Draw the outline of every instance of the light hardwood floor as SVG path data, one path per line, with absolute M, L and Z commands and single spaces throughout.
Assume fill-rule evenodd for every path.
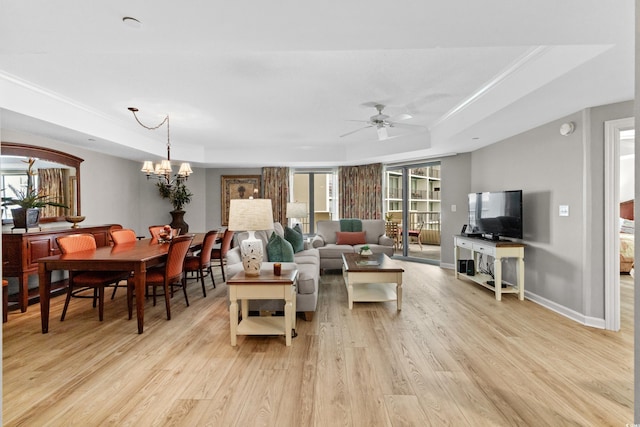
M 511 294 L 496 302 L 492 293 L 469 281 L 453 279 L 453 272 L 429 265 L 405 263 L 403 310 L 397 313 L 395 303 L 355 303 L 353 311 L 348 310 L 346 293 L 340 274 L 322 276 L 318 310 L 311 323 L 298 318 L 298 337 L 286 348 L 283 337 L 238 337 L 238 347 L 230 347 L 226 286 L 220 285 L 203 299 L 199 284 L 190 282 L 190 308 L 178 292 L 172 302 L 172 321 L 166 321 L 163 304 L 147 304 L 145 333 L 137 335 L 135 321 L 126 320 L 125 291 L 119 291 L 116 300 L 105 302 L 105 320 L 101 324 L 89 300 L 72 300 L 65 322 L 58 321 L 64 298 L 54 298 L 49 335 L 40 334 L 39 306 L 31 306 L 26 314 L 12 312 L 3 330 L 3 422 L 5 426 L 111 425 L 244 426 L 415 426 L 433 425 L 480 426 L 543 425 L 622 426 L 632 422 L 633 380 L 633 305 L 625 305 L 621 332 L 615 333 L 584 327 L 528 301 L 519 301 Z M 623 288 L 623 300 L 633 292 L 630 285 Z

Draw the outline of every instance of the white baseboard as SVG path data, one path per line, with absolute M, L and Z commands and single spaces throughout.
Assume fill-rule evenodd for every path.
M 600 329 L 605 329 L 605 320 L 600 318 L 596 318 L 584 315 L 575 311 L 531 292 L 525 290 L 525 298 L 559 314 L 586 326 L 592 327 Z
M 525 298 L 576 322 L 586 326 L 601 329 L 606 329 L 604 318 L 596 318 L 584 315 L 566 307 L 533 293 L 529 291 L 525 290 Z M 441 263 L 439 267 L 447 269 L 455 269 L 454 264 L 446 263 Z

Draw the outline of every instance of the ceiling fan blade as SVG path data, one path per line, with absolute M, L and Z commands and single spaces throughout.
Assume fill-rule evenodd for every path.
M 398 123 L 390 123 L 390 126 L 393 127 L 403 128 L 410 129 L 419 130 L 417 129 L 423 130 L 427 130 L 427 127 L 419 125 L 408 124 Z
M 403 113 L 391 117 L 386 120 L 391 121 L 398 121 L 407 120 L 413 118 L 413 116 L 409 114 L 405 113 Z
M 373 127 L 370 125 L 355 130 L 344 134 L 342 135 L 340 135 L 340 137 L 344 137 L 360 131 L 365 129 L 368 128 Z

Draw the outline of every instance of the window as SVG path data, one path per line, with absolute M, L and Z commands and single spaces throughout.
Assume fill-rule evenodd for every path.
M 291 186 L 292 190 L 291 201 L 306 203 L 308 208 L 308 217 L 303 219 L 296 219 L 296 222 L 301 222 L 302 229 L 304 234 L 314 235 L 317 221 L 336 219 L 337 211 L 337 195 L 335 190 L 337 187 L 337 174 L 332 170 L 325 171 L 294 171 L 292 178 L 293 183 Z

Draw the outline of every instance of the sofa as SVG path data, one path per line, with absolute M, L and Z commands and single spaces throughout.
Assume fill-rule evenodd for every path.
M 320 271 L 319 265 L 320 261 L 318 250 L 311 247 L 308 242 L 304 242 L 304 249 L 294 253 L 294 262 L 281 262 L 283 269 L 295 267 L 298 271 L 297 284 L 296 312 L 304 314 L 305 320 L 311 321 L 316 310 L 318 297 L 318 287 Z M 226 261 L 228 278 L 243 270 L 242 261 L 239 244 L 248 237 L 247 231 L 234 234 L 234 247 L 227 252 Z M 283 239 L 285 235 L 284 227 L 276 221 L 272 230 L 255 231 L 255 237 L 262 241 L 264 258 L 261 270 L 272 270 L 274 262 L 268 259 L 267 243 L 274 232 Z M 284 311 L 284 300 L 251 300 L 249 304 L 249 311 Z
M 385 220 L 356 220 L 350 219 L 348 220 L 332 220 L 318 221 L 316 227 L 316 235 L 311 242 L 311 246 L 317 249 L 319 253 L 321 270 L 332 269 L 341 269 L 343 264 L 342 253 L 350 253 L 359 252 L 363 246 L 368 245 L 372 253 L 384 253 L 391 257 L 394 252 L 394 239 L 385 235 Z

